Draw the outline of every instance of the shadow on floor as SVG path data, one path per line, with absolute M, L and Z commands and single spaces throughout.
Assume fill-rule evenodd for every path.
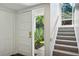
M 19 54 L 21 53 L 17 53 L 10 56 L 25 56 L 21 54 Z

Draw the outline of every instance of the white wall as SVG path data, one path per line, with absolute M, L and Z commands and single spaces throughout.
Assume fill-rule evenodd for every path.
M 2 56 L 6 55 L 10 55 L 14 53 L 15 53 L 15 35 L 14 37 L 15 33 L 15 24 L 14 26 L 15 20 L 15 14 L 13 12 L 5 11 L 7 9 L 4 10 L 0 9 L 0 57 L 2 54 Z
M 79 50 L 79 7 L 76 7 L 74 17 L 74 26 L 76 38 L 78 47 Z
M 25 11 L 19 12 L 19 14 L 13 14 L 15 13 L 8 10 L 5 10 L 5 8 L 2 8 L 0 10 L 0 28 L 1 26 L 0 31 L 0 55 L 10 55 L 16 53 L 16 52 L 19 53 L 19 52 L 24 54 L 27 55 L 31 55 L 32 50 L 29 54 L 29 48 L 27 48 L 25 47 L 29 47 L 29 44 L 31 46 L 33 44 L 31 43 L 33 42 L 27 40 L 31 40 L 31 38 L 29 39 L 27 38 L 28 36 L 28 32 L 30 32 L 25 29 L 29 29 L 27 28 L 31 27 L 29 30 L 31 30 L 32 27 L 31 28 L 32 22 L 31 23 L 32 20 L 31 19 L 29 21 L 27 18 L 28 14 L 27 16 L 23 14 L 20 13 L 26 13 L 26 11 L 31 11 L 34 9 L 41 7 L 45 7 L 45 12 L 44 10 L 45 16 L 44 14 L 45 18 L 45 28 L 44 26 L 45 30 L 44 35 L 45 33 L 44 37 L 45 41 L 45 55 L 48 55 L 46 56 L 50 55 L 50 4 L 43 4 L 45 5 L 36 6 L 36 7 L 25 10 Z M 32 17 L 31 13 L 30 15 L 30 18 Z M 27 52 L 28 53 L 25 52 L 26 50 Z M 2 10 L 4 9 L 4 11 Z M 28 42 L 32 42 L 30 43 Z M 30 50 L 31 49 L 32 49 L 31 47 Z M 25 40 L 26 39 L 26 42 Z
M 54 49 L 55 42 L 57 34 L 58 28 L 61 24 L 61 15 L 60 4 L 56 3 L 52 3 L 51 5 L 50 3 L 50 40 L 51 38 L 50 43 L 51 49 L 50 47 L 51 56 Z

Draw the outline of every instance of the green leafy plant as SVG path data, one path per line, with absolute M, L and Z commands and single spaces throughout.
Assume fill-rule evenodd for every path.
M 44 45 L 44 16 L 37 16 L 35 20 L 36 20 L 36 30 L 34 34 L 34 35 L 35 39 L 34 37 L 35 48 L 37 49 Z

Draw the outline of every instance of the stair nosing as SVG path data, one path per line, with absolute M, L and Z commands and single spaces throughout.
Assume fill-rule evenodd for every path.
M 63 53 L 71 55 L 79 55 L 78 53 L 77 53 L 66 51 L 55 49 L 53 50 L 56 52 Z
M 63 36 L 64 37 L 76 37 L 74 36 Z M 61 36 L 63 35 L 57 35 L 59 36 L 63 37 Z
M 57 31 L 75 31 L 72 29 L 60 29 Z
M 69 29 L 73 28 L 74 30 L 74 27 L 58 27 L 61 28 L 69 28 Z
M 77 43 L 76 41 L 71 40 L 67 40 L 57 39 L 56 41 L 68 42 L 72 42 Z
M 66 47 L 73 48 L 77 48 L 77 46 L 74 46 L 62 44 L 55 44 L 55 46 L 59 46 Z
M 65 35 L 67 36 L 59 35 L 57 37 L 69 38 L 77 38 L 74 36 L 69 36 Z
M 58 31 L 58 33 L 63 33 L 64 32 L 64 34 L 76 34 L 73 32 L 69 32 L 62 31 Z

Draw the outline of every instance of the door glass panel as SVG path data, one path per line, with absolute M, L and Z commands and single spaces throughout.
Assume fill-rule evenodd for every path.
M 35 37 L 34 42 L 35 40 L 35 49 L 37 49 L 43 46 L 44 44 L 44 26 L 43 19 L 44 21 L 44 16 L 36 16 L 36 26 Z
M 34 44 L 35 50 L 36 50 L 38 54 L 34 54 L 36 55 L 40 55 L 39 56 L 43 54 L 44 50 L 43 52 L 44 48 L 44 16 L 40 15 L 35 17 L 37 18 L 35 19 L 36 23 L 36 29 L 34 35 Z

